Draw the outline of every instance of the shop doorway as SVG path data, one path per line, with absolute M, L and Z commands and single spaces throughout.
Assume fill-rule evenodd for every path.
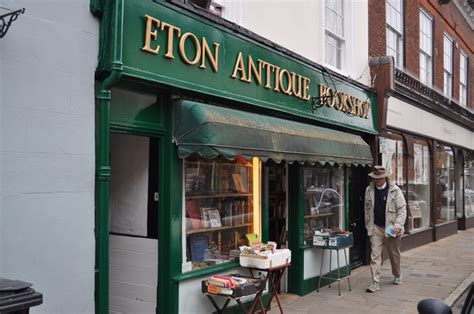
M 109 217 L 110 221 L 109 234 L 109 313 L 156 313 L 157 305 L 158 269 L 158 169 L 158 159 L 159 139 L 145 136 L 111 133 L 110 138 L 110 162 L 111 168 Z
M 350 257 L 351 267 L 354 268 L 368 263 L 367 238 L 364 217 L 364 200 L 365 190 L 369 182 L 366 167 L 356 166 L 358 167 L 350 167 L 349 174 L 349 231 L 353 232 L 354 241 L 352 249 L 350 251 Z
M 267 240 L 277 242 L 277 248 L 287 248 L 287 188 L 286 163 L 282 162 L 278 164 L 272 161 L 268 161 L 266 166 L 268 173 L 268 193 L 269 223 L 269 236 Z M 287 272 L 285 272 L 283 276 L 279 287 L 280 291 L 278 292 L 287 292 Z

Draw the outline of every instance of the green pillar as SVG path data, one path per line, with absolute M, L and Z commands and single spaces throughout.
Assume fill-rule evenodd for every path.
M 304 249 L 301 248 L 304 242 L 304 201 L 303 178 L 303 167 L 296 162 L 288 166 L 288 229 L 288 244 L 292 254 L 292 264 L 288 271 L 289 273 L 289 279 L 288 288 L 289 292 L 300 295 L 304 295 Z

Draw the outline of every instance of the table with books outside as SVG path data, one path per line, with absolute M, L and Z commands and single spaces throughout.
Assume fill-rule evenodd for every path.
M 347 258 L 347 254 L 346 249 L 352 248 L 353 242 L 353 237 L 352 233 L 343 231 L 335 233 L 327 233 L 316 231 L 313 238 L 313 245 L 322 249 L 320 264 L 320 274 L 318 282 L 317 292 L 319 292 L 322 280 L 326 278 L 329 282 L 329 289 L 333 280 L 338 281 L 338 288 L 339 296 L 341 295 L 340 282 L 342 279 L 347 278 L 348 280 L 349 291 L 351 291 L 350 280 L 350 264 Z M 329 265 L 328 272 L 323 274 L 323 270 L 324 254 L 325 250 L 329 250 Z M 339 261 L 339 254 L 340 250 L 344 251 L 345 270 L 345 274 L 341 275 Z M 332 252 L 336 250 L 337 270 L 337 274 L 333 274 L 332 267 Z
M 239 259 L 241 267 L 246 268 L 249 272 L 251 276 L 247 277 L 236 274 L 225 276 L 216 275 L 202 282 L 202 292 L 206 294 L 208 298 L 216 309 L 218 313 L 222 313 L 231 300 L 235 300 L 245 313 L 255 313 L 256 311 L 265 313 L 270 309 L 273 298 L 275 298 L 278 304 L 281 314 L 283 310 L 279 297 L 280 287 L 280 283 L 282 276 L 291 263 L 291 251 L 287 249 L 283 249 L 277 250 L 275 242 L 269 242 L 269 244 L 258 244 L 251 247 L 242 247 Z M 246 296 L 256 294 L 248 311 L 239 298 Z M 270 295 L 268 303 L 264 307 L 262 295 L 269 281 Z M 219 307 L 214 298 L 216 296 L 223 296 L 227 298 L 223 306 Z
M 266 286 L 266 282 L 264 278 L 258 278 L 244 277 L 236 274 L 222 276 L 216 275 L 206 280 L 202 280 L 202 292 L 206 294 L 207 297 L 218 313 L 223 313 L 231 300 L 235 300 L 244 313 L 255 313 L 258 305 L 262 312 L 266 313 L 261 296 Z M 252 302 L 249 310 L 248 311 L 240 299 L 244 297 L 256 294 Z M 216 296 L 225 297 L 226 299 L 224 304 L 220 307 L 215 300 Z

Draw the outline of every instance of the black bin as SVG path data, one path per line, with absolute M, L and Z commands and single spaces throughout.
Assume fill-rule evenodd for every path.
M 29 309 L 34 306 L 42 304 L 43 300 L 42 294 L 38 292 L 31 288 L 32 284 L 31 283 L 15 280 L 11 280 L 3 278 L 0 278 L 0 314 L 6 314 L 4 313 L 15 314 L 24 314 L 29 313 Z

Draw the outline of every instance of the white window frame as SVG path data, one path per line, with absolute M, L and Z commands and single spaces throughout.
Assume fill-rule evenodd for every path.
M 419 33 L 420 41 L 420 70 L 419 74 L 420 80 L 424 85 L 432 86 L 433 82 L 433 17 L 422 8 L 420 8 L 420 14 L 419 18 L 420 28 L 420 35 Z M 429 34 L 425 33 L 422 26 L 423 24 L 423 18 L 429 25 Z M 430 51 L 427 51 L 422 44 L 423 39 L 429 41 L 429 45 Z M 424 73 L 421 72 L 424 67 Z M 425 62 L 421 61 L 425 60 Z
M 403 41 L 404 37 L 404 7 L 403 0 L 385 0 L 386 10 L 386 39 L 387 55 L 393 56 L 395 61 L 395 66 L 401 69 L 403 68 L 404 50 L 404 45 Z M 400 23 L 399 28 L 395 25 L 390 25 L 388 16 L 390 12 L 394 12 L 394 13 L 399 15 Z M 394 49 L 389 46 L 389 42 L 390 34 L 396 37 Z M 392 5 L 392 2 L 398 2 L 400 7 L 400 11 Z M 393 49 L 395 53 L 390 53 Z
M 443 92 L 445 96 L 451 99 L 453 91 L 453 39 L 446 33 L 444 33 L 443 42 Z M 449 53 L 446 48 L 447 44 L 449 44 L 451 48 Z M 448 65 L 446 61 L 450 62 Z
M 324 49 L 323 54 L 325 62 L 329 67 L 338 71 L 346 71 L 346 34 L 347 26 L 348 22 L 347 18 L 348 14 L 347 13 L 348 9 L 343 0 L 336 0 L 341 2 L 341 7 L 342 11 L 340 15 L 339 12 L 336 12 L 329 8 L 327 8 L 327 0 L 325 0 L 323 5 L 324 19 L 323 17 L 324 41 Z M 333 64 L 329 63 L 327 56 L 328 48 L 327 49 L 328 43 L 327 38 L 330 37 L 336 40 L 340 45 L 340 64 Z M 327 28 L 326 21 L 326 9 L 333 11 L 337 14 L 342 18 L 342 23 L 341 28 L 342 34 L 337 34 L 331 30 Z
M 466 53 L 461 49 L 460 52 L 460 86 L 459 103 L 461 106 L 466 107 L 467 105 L 467 93 L 468 67 L 468 58 Z

